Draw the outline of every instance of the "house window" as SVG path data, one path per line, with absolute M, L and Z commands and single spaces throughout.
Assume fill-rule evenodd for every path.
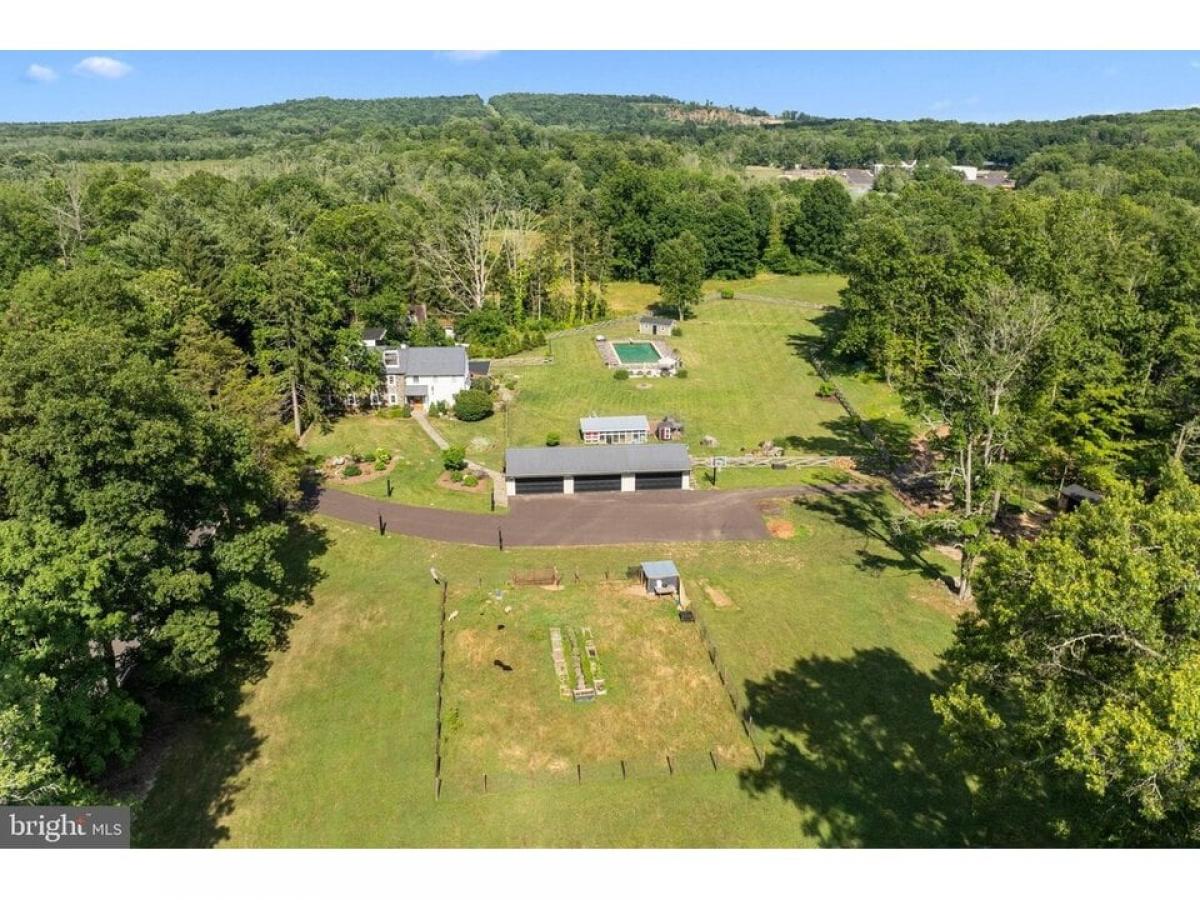
M 386 351 L 383 355 L 384 364 L 388 366 L 394 366 L 399 365 L 399 353 L 396 351 Z

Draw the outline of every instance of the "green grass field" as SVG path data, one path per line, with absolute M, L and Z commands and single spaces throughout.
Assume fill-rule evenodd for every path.
M 392 453 L 395 465 L 391 472 L 360 481 L 333 485 L 339 489 L 397 503 L 453 509 L 481 513 L 489 512 L 491 507 L 489 482 L 485 477 L 476 491 L 455 490 L 438 482 L 444 475 L 441 452 L 413 419 L 392 418 L 373 414 L 343 416 L 328 433 L 314 432 L 306 436 L 305 448 L 315 456 L 330 457 L 359 453 L 370 455 L 379 447 Z M 391 497 L 386 494 L 389 478 L 393 489 Z M 371 472 L 371 463 L 361 465 L 364 472 Z
M 929 703 L 939 653 L 949 642 L 954 621 L 935 561 L 908 558 L 885 543 L 881 521 L 891 506 L 877 497 L 845 495 L 786 505 L 768 513 L 778 539 L 750 543 L 501 551 L 425 542 L 319 518 L 331 545 L 318 562 L 325 575 L 265 678 L 247 687 L 241 707 L 221 718 L 189 727 L 178 739 L 135 822 L 135 843 L 160 846 L 672 846 L 953 845 L 963 842 L 968 798 L 960 780 L 938 768 L 944 752 Z M 430 576 L 431 565 L 450 580 L 450 605 L 468 619 L 470 598 L 504 585 L 512 571 L 556 565 L 571 586 L 576 570 L 585 583 L 650 558 L 673 557 L 766 746 L 765 762 L 623 780 L 617 778 L 434 799 L 434 737 L 439 593 Z M 557 709 L 554 695 L 536 699 L 563 716 L 617 715 L 627 742 L 637 716 L 630 692 L 654 671 L 658 637 L 691 627 L 641 608 L 624 625 L 615 606 L 591 621 L 615 690 L 609 710 Z M 700 688 L 678 721 L 667 706 L 651 706 L 642 731 L 679 745 L 717 740 L 733 720 L 728 702 L 705 687 L 713 683 L 685 642 L 672 647 L 685 655 L 661 661 L 669 671 L 694 675 Z M 490 689 L 468 699 L 459 689 L 460 667 L 447 675 L 463 734 L 503 728 L 520 739 L 530 713 L 528 697 L 513 704 Z M 535 631 L 558 612 L 577 621 L 596 616 L 595 599 L 568 589 L 560 611 L 549 591 L 526 614 Z M 506 739 L 498 734 L 494 743 L 476 742 L 476 753 L 502 755 Z M 559 755 L 581 752 L 578 735 L 568 735 Z M 537 666 L 527 647 L 507 661 Z M 500 651 L 488 646 L 479 658 L 486 667 Z M 458 658 L 452 621 L 450 664 Z

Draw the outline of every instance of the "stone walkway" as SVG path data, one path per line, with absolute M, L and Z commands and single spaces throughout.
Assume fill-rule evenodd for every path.
M 467 459 L 469 465 L 484 472 L 490 479 L 493 489 L 494 507 L 499 508 L 508 507 L 508 501 L 503 474 L 495 471 L 477 462 Z M 424 410 L 413 410 L 413 417 L 434 443 L 442 450 L 447 449 L 451 444 L 437 431 L 429 420 Z

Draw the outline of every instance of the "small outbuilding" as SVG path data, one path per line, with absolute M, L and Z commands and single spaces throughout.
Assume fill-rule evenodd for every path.
M 670 416 L 666 416 L 655 427 L 655 435 L 658 440 L 663 441 L 671 441 L 683 436 L 684 428 L 683 423 L 679 420 Z
M 642 414 L 632 416 L 588 416 L 580 419 L 580 433 L 585 444 L 642 444 L 647 442 L 649 430 L 648 419 Z
M 680 588 L 680 575 L 673 561 L 668 560 L 643 562 L 640 565 L 644 585 L 648 594 L 659 596 L 666 595 L 678 595 Z
M 673 335 L 676 322 L 672 319 L 664 317 L 650 316 L 640 317 L 639 324 L 639 329 L 642 334 L 657 336 L 669 336 Z
M 565 447 L 539 447 L 509 448 L 505 454 L 505 483 L 508 496 L 539 494 L 569 494 L 589 492 L 627 492 L 666 489 L 689 490 L 691 461 L 686 447 L 680 444 L 642 444 Z
M 1060 490 L 1059 497 L 1059 507 L 1065 510 L 1073 511 L 1086 502 L 1098 502 L 1103 499 L 1103 495 L 1078 484 L 1070 484 Z

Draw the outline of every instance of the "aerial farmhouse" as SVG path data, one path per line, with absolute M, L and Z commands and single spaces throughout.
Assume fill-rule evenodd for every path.
M 457 394 L 470 387 L 472 375 L 465 346 L 429 347 L 388 346 L 384 344 L 386 330 L 382 328 L 369 328 L 363 332 L 363 344 L 379 356 L 381 365 L 381 381 L 370 397 L 371 404 L 393 406 L 404 405 L 425 406 L 438 402 L 452 407 Z

